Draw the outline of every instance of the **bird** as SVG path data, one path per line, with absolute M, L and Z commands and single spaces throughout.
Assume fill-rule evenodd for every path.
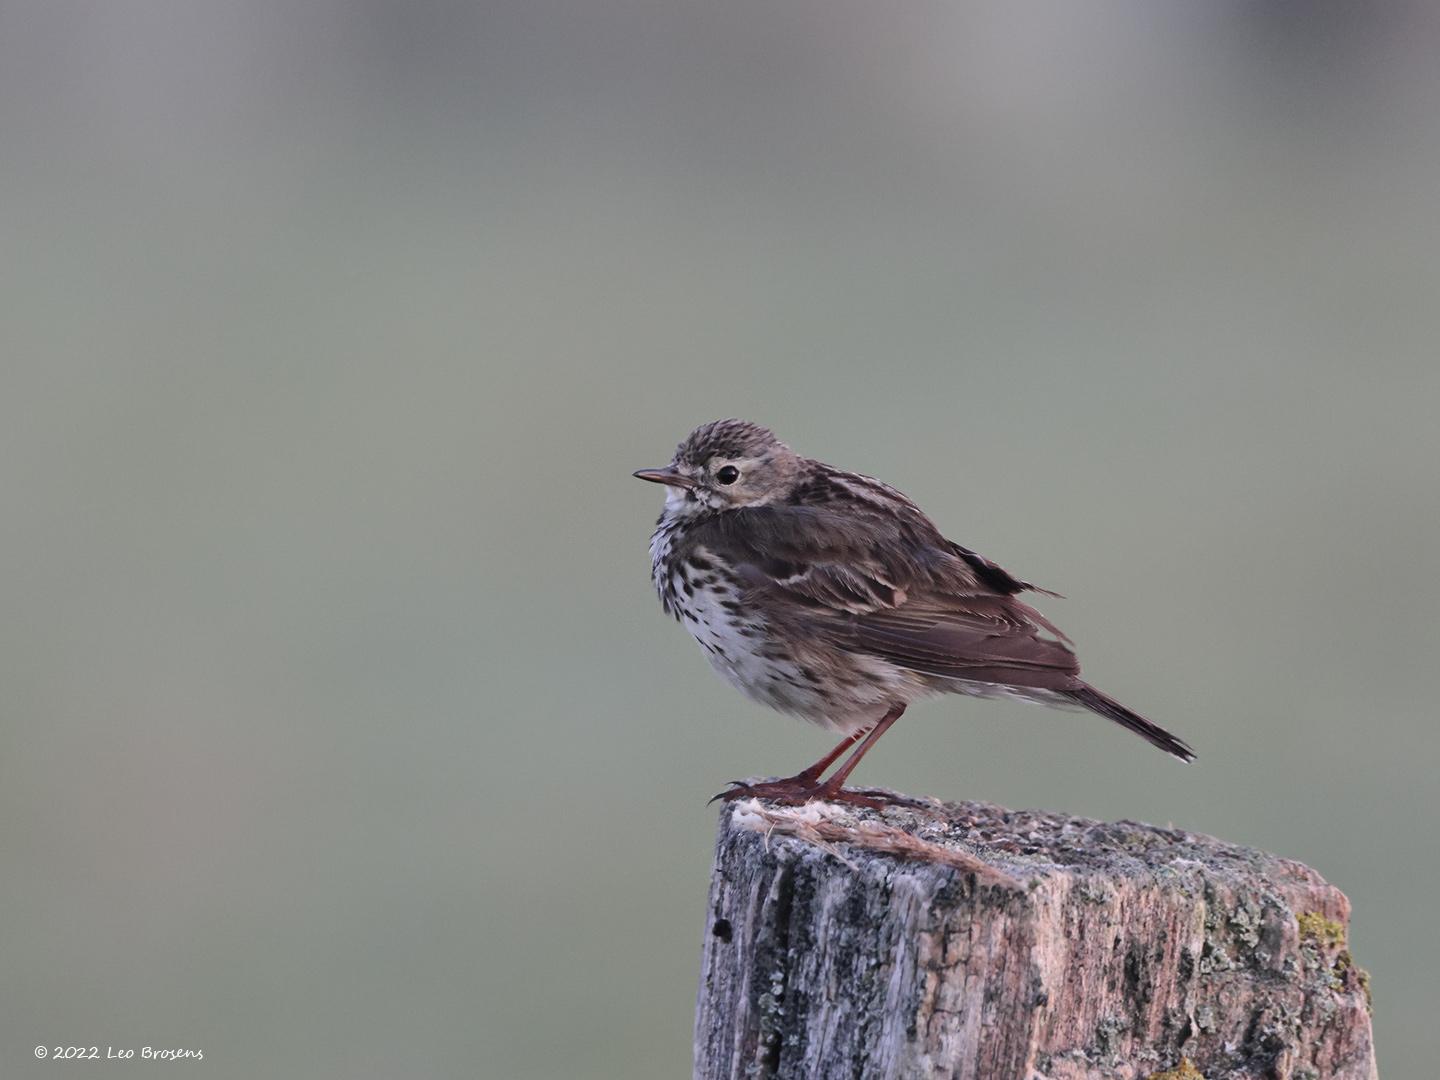
M 1084 681 L 1070 639 L 1018 594 L 1058 595 L 1021 579 L 969 548 L 950 540 L 912 500 L 887 483 L 800 455 L 760 424 L 731 417 L 700 425 L 679 444 L 668 466 L 636 470 L 633 477 L 665 486 L 665 503 L 650 542 L 652 578 L 664 611 L 686 627 L 721 676 L 760 703 L 841 733 L 844 738 L 828 755 L 793 776 L 762 782 L 735 782 L 715 799 L 756 797 L 794 806 L 819 800 L 880 806 L 876 795 L 843 786 L 861 759 L 914 701 L 940 694 L 1019 699 L 1100 714 L 1183 762 L 1196 756 L 1184 741 Z M 823 775 L 848 749 L 851 753 L 827 779 Z

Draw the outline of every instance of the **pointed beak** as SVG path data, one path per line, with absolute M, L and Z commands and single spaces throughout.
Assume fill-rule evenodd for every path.
M 680 472 L 672 466 L 661 468 L 636 470 L 632 475 L 640 479 L 673 487 L 685 489 L 692 489 L 696 486 L 694 481 Z

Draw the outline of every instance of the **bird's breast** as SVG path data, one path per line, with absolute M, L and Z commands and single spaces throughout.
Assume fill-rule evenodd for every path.
M 912 680 L 886 661 L 849 654 L 825 643 L 821 635 L 807 633 L 791 619 L 770 617 L 764 598 L 743 592 L 738 571 L 723 558 L 702 545 L 687 543 L 680 529 L 663 520 L 651 542 L 654 584 L 666 611 L 680 621 L 700 645 L 717 673 L 752 699 L 778 710 L 847 732 L 874 722 L 895 700 L 910 700 L 916 695 Z
M 774 633 L 762 610 L 743 599 L 736 574 L 713 552 L 701 546 L 681 551 L 673 532 L 662 525 L 652 539 L 653 576 L 656 590 L 667 613 L 674 615 L 702 647 L 715 671 L 746 694 L 774 708 L 808 715 L 819 709 L 819 695 L 811 676 L 782 637 Z

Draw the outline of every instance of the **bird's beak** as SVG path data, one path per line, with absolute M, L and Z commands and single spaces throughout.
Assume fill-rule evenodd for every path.
M 636 470 L 632 475 L 640 479 L 677 488 L 692 489 L 696 486 L 694 480 L 680 472 L 673 465 L 662 468 Z

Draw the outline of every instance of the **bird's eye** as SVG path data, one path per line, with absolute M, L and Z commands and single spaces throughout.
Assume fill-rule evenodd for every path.
M 734 465 L 725 465 L 716 472 L 716 480 L 723 485 L 728 485 L 732 484 L 739 478 L 740 472 Z

